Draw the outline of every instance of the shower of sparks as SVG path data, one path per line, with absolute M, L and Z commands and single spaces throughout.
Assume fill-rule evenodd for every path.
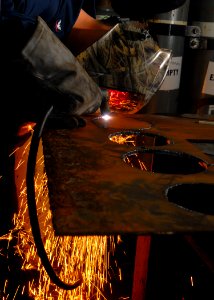
M 147 168 L 145 164 L 144 165 L 144 161 L 143 163 L 142 161 L 138 159 L 138 162 L 140 166 L 141 170 L 146 171 L 147 171 Z
M 56 237 L 52 227 L 52 216 L 49 204 L 47 177 L 44 168 L 43 155 L 37 161 L 37 165 L 35 177 L 35 183 L 37 210 L 43 242 L 50 261 L 56 273 L 62 281 L 70 284 L 80 278 L 80 273 L 84 282 L 74 290 L 68 291 L 59 288 L 51 282 L 38 256 L 32 234 L 28 213 L 25 178 L 19 179 L 18 187 L 19 195 L 19 208 L 18 212 L 14 217 L 14 227 L 7 235 L 0 237 L 0 239 L 8 241 L 8 248 L 15 232 L 18 241 L 14 247 L 15 254 L 22 258 L 22 264 L 21 268 L 24 272 L 29 271 L 35 274 L 27 283 L 24 287 L 18 286 L 16 293 L 22 291 L 22 293 L 26 293 L 36 300 L 87 300 L 92 299 L 97 300 L 106 298 L 104 290 L 111 291 L 111 284 L 109 278 L 109 271 L 110 255 L 115 251 L 115 243 L 121 243 L 119 236 L 116 242 L 114 237 L 110 236 L 74 236 Z M 17 155 L 16 172 L 20 168 L 26 168 L 26 158 L 28 154 L 29 146 L 29 142 L 23 152 L 21 152 L 21 156 Z M 5 295 L 8 283 L 6 279 L 4 290 Z M 121 280 L 121 273 L 118 267 L 118 276 Z M 1 300 L 7 300 L 8 294 Z M 15 155 L 20 149 L 16 148 Z M 15 293 L 14 299 L 17 298 Z
M 194 285 L 194 283 L 193 276 L 190 276 L 190 280 L 192 288 Z
M 126 157 L 126 159 L 127 163 L 131 165 L 133 168 L 137 166 L 138 167 L 139 165 L 139 169 L 141 169 L 143 171 L 147 171 L 147 168 L 143 161 L 139 159 L 137 154 L 135 154 L 131 157 Z M 137 158 L 137 160 L 133 161 L 133 157 Z
M 150 159 L 147 156 L 147 161 L 146 161 L 141 158 L 138 157 L 140 156 L 136 153 L 129 156 L 125 156 L 124 161 L 130 165 L 130 166 L 134 168 L 135 167 L 141 169 L 143 171 L 148 171 L 152 172 L 153 170 L 153 154 Z M 148 168 L 147 166 L 148 164 Z
M 34 126 L 35 128 L 36 123 L 30 122 L 23 124 L 19 129 L 17 133 L 17 136 L 24 136 L 26 134 L 32 133 L 33 131 Z

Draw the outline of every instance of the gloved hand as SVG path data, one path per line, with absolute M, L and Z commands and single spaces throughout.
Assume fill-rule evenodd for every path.
M 21 42 L 15 52 L 15 55 L 6 55 L 6 51 L 3 51 L 5 55 L 1 55 L 0 62 L 1 70 L 3 75 L 1 79 L 1 91 L 3 96 L 0 105 L 1 118 L 0 125 L 6 135 L 15 136 L 20 125 L 27 122 L 38 122 L 50 106 L 54 106 L 54 112 L 55 116 L 62 115 L 67 116 L 67 124 L 69 123 L 68 119 L 71 118 L 70 127 L 77 125 L 72 119 L 87 114 L 94 113 L 100 106 L 102 98 L 102 94 L 100 89 L 74 56 L 54 34 L 43 20 L 39 17 L 33 33 Z M 7 51 L 14 52 L 12 48 Z M 21 52 L 21 45 L 24 46 Z M 10 35 L 10 39 L 14 38 Z
M 53 98 L 53 105 L 60 111 L 74 116 L 78 116 L 95 112 L 99 108 L 102 97 L 101 91 L 95 82 L 90 77 L 70 51 L 52 32 L 44 21 L 39 16 L 37 26 L 35 31 L 31 38 L 23 50 L 22 55 L 26 63 L 28 72 L 38 80 L 36 81 L 48 91 L 50 91 Z
M 165 49 L 161 49 L 153 39 L 145 28 L 143 23 L 132 21 L 118 23 L 106 34 L 91 46 L 77 56 L 77 58 L 82 65 L 99 86 L 103 88 L 125 91 L 141 94 L 145 96 L 143 105 L 147 105 L 153 94 L 157 91 L 166 75 L 171 57 L 171 50 Z

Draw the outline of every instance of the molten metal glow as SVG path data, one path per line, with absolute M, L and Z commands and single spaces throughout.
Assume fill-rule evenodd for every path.
M 22 136 L 31 132 L 33 132 L 33 128 L 35 127 L 36 123 L 32 122 L 29 122 L 24 124 L 18 129 L 17 136 Z
M 133 134 L 127 135 L 119 134 L 117 135 L 111 135 L 109 138 L 111 141 L 119 144 L 130 144 L 134 146 L 136 146 L 136 136 Z
M 115 242 L 112 236 L 74 236 L 56 237 L 52 227 L 52 216 L 49 204 L 47 181 L 47 177 L 44 171 L 44 166 L 43 155 L 37 160 L 37 170 L 35 175 L 37 210 L 43 242 L 50 261 L 59 277 L 66 283 L 71 283 L 79 278 L 80 273 L 83 278 L 83 283 L 77 288 L 71 291 L 66 291 L 59 288 L 52 283 L 46 273 L 37 254 L 31 230 L 28 214 L 25 179 L 20 181 L 19 196 L 19 209 L 18 214 L 14 216 L 14 227 L 8 235 L 0 238 L 7 240 L 9 244 L 13 237 L 14 232 L 18 233 L 18 242 L 15 247 L 15 251 L 22 259 L 22 271 L 30 270 L 35 272 L 34 280 L 29 280 L 27 285 L 22 288 L 22 293 L 27 293 L 36 300 L 83 300 L 94 299 L 92 300 L 107 299 L 104 295 L 104 289 L 111 291 L 111 284 L 109 278 L 109 255 L 115 251 Z M 17 163 L 16 169 L 23 168 L 29 148 L 29 142 L 22 154 L 20 159 Z M 8 283 L 6 279 L 5 284 L 5 294 L 7 289 Z M 20 290 L 21 286 L 18 286 L 16 293 Z M 117 242 L 121 242 L 119 236 Z M 7 300 L 8 296 L 1 300 Z
M 112 118 L 111 117 L 111 116 L 107 114 L 105 115 L 103 115 L 102 118 L 103 119 L 106 121 L 107 121 Z

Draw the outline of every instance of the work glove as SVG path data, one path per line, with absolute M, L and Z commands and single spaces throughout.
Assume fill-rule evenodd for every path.
M 135 21 L 128 21 L 126 22 L 118 23 L 107 33 L 96 42 L 81 53 L 77 57 L 78 60 L 98 85 L 103 88 L 135 93 L 144 96 L 139 109 L 146 105 L 162 83 L 166 75 L 171 58 L 171 50 L 165 49 L 161 49 L 151 36 L 143 23 Z
M 28 67 L 28 72 L 32 74 L 45 89 L 50 91 L 53 97 L 53 103 L 56 110 L 69 114 L 72 116 L 78 116 L 95 112 L 99 107 L 102 99 L 102 95 L 100 90 L 96 83 L 93 81 L 68 48 L 55 36 L 44 21 L 39 17 L 36 29 L 34 33 L 23 50 L 22 51 L 22 55 Z
M 4 120 L 4 131 L 14 135 L 20 125 L 27 122 L 37 122 L 52 105 L 51 124 L 58 121 L 62 127 L 63 121 L 59 119 L 66 116 L 66 123 L 68 127 L 76 126 L 76 124 L 81 124 L 84 122 L 76 122 L 77 117 L 87 114 L 93 113 L 99 108 L 102 98 L 101 90 L 70 51 L 55 35 L 49 28 L 40 16 L 34 27 L 31 25 L 32 34 L 28 34 L 20 43 L 19 45 L 13 48 L 11 41 L 13 40 L 13 36 L 7 37 L 7 33 L 4 40 L 5 44 L 1 48 L 0 64 L 2 73 L 1 84 L 2 99 L 0 105 L 0 111 Z M 2 32 L 12 31 L 13 27 L 9 25 L 11 20 L 3 24 Z M 13 19 L 11 23 L 17 22 L 18 26 L 16 32 L 22 32 L 22 23 L 19 23 L 19 19 Z

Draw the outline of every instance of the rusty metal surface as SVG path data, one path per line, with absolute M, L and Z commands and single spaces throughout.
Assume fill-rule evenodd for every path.
M 71 130 L 66 129 L 52 130 L 45 130 L 43 134 L 43 148 L 45 159 L 45 166 L 48 177 L 51 209 L 53 214 L 53 223 L 56 235 L 82 235 L 93 234 L 97 235 L 108 234 L 134 233 L 139 234 L 174 233 L 214 231 L 214 215 L 201 213 L 183 208 L 169 202 L 166 196 L 167 188 L 176 184 L 191 183 L 205 183 L 214 184 L 214 158 L 207 155 L 194 145 L 190 143 L 187 139 L 210 141 L 214 141 L 214 126 L 200 124 L 195 120 L 182 118 L 139 114 L 140 115 L 115 115 L 113 119 L 107 123 L 93 122 L 94 116 L 87 117 L 87 127 Z M 152 125 L 146 132 L 155 133 L 165 136 L 174 143 L 166 145 L 153 147 L 157 149 L 167 149 L 171 151 L 182 152 L 192 155 L 206 162 L 208 166 L 207 170 L 199 173 L 183 175 L 179 174 L 166 174 L 150 172 L 144 172 L 136 168 L 132 168 L 122 160 L 122 155 L 134 148 L 127 145 L 120 145 L 109 140 L 108 135 L 125 129 L 139 129 L 143 127 L 145 121 Z M 210 201 L 214 201 L 211 195 Z

